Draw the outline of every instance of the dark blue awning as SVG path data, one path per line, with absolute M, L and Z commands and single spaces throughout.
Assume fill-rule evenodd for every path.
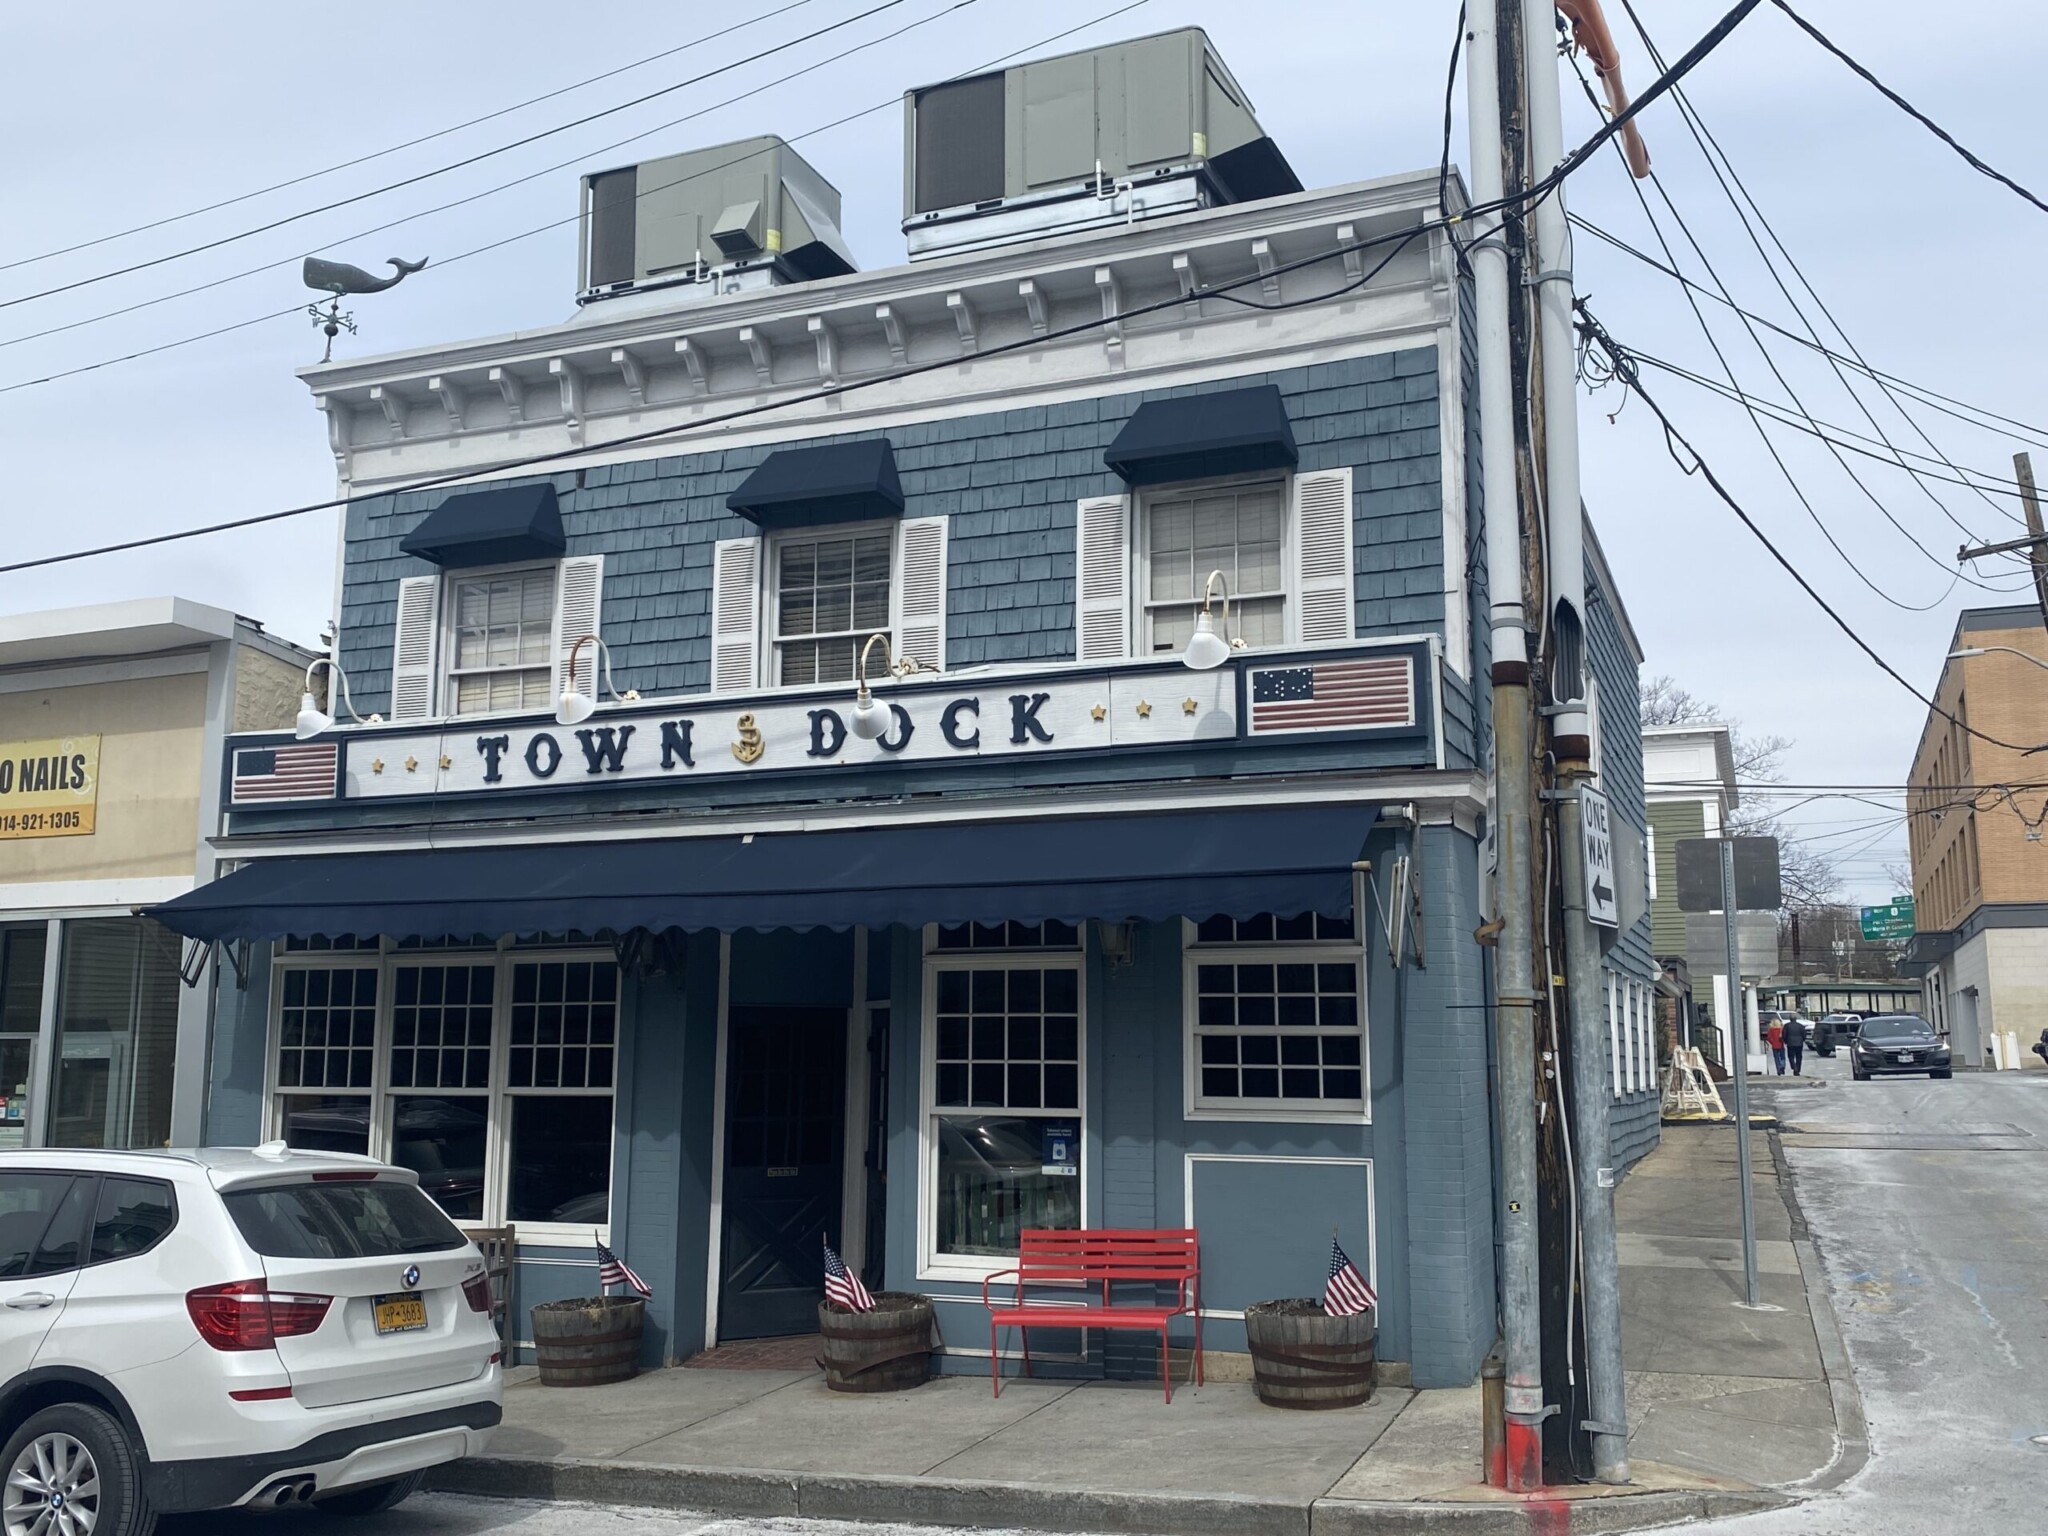
M 775 451 L 727 498 L 729 509 L 767 529 L 781 529 L 901 515 L 905 504 L 889 440 L 880 438 Z
M 1294 467 L 1299 454 L 1279 389 L 1271 384 L 1148 402 L 1141 404 L 1103 455 L 1105 464 L 1132 486 Z
M 558 931 L 721 930 L 1131 919 L 1350 912 L 1353 869 L 1376 814 L 1372 807 L 1326 806 L 932 825 L 613 842 L 596 841 L 262 859 L 149 912 L 178 933 L 208 941 L 351 934 L 426 938 Z
M 464 568 L 512 561 L 557 558 L 565 551 L 566 541 L 553 485 L 538 484 L 455 494 L 444 499 L 401 541 L 400 550 L 446 568 Z

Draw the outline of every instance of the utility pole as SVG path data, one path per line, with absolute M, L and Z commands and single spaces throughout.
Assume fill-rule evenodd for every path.
M 1960 563 L 1994 555 L 2024 550 L 2028 553 L 2039 606 L 2042 612 L 2044 625 L 2048 625 L 2048 532 L 2044 532 L 2043 520 L 2029 453 L 2023 451 L 2014 455 L 2015 478 L 2018 483 L 2028 531 L 2028 536 L 1986 545 L 1962 547 L 1957 558 Z
M 1490 214 L 1477 224 L 1466 249 L 1473 270 L 1481 416 L 1481 486 L 1484 503 L 1489 604 L 1497 857 L 1495 886 L 1501 910 L 1495 963 L 1496 1043 L 1503 1213 L 1501 1294 L 1505 1393 L 1505 1445 L 1500 1480 L 1511 1493 L 1541 1488 L 1544 1406 L 1537 1232 L 1535 990 L 1532 890 L 1533 790 L 1527 613 L 1524 604 L 1521 501 L 1516 467 L 1509 269 L 1505 217 Z M 1503 69 L 1520 74 L 1519 0 L 1472 0 L 1467 41 L 1473 199 L 1481 207 L 1503 198 L 1510 169 L 1520 184 L 1520 154 L 1508 154 L 1502 113 Z

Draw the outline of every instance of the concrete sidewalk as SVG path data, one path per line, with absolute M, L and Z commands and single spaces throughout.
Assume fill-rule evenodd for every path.
M 1742 1309 L 1732 1134 L 1724 1127 L 1667 1127 L 1665 1145 L 1636 1169 L 1621 1190 L 1625 1327 L 1635 1484 L 1628 1489 L 1560 1488 L 1537 1500 L 1512 1498 L 1482 1485 L 1479 1389 L 1422 1392 L 1387 1386 L 1364 1408 L 1315 1414 L 1266 1409 L 1242 1382 L 1178 1388 L 1169 1407 L 1154 1384 L 1012 1380 L 995 1400 L 985 1375 L 945 1376 L 911 1392 L 866 1396 L 828 1393 L 817 1370 L 667 1370 L 612 1388 L 565 1392 L 522 1381 L 507 1393 L 506 1418 L 488 1456 L 444 1470 L 436 1486 L 477 1493 L 675 1507 L 738 1515 L 785 1515 L 1061 1531 L 1208 1533 L 1520 1532 L 1526 1530 L 1618 1531 L 1768 1508 L 1839 1460 L 1828 1344 L 1833 1317 L 1814 1322 L 1794 1227 L 1764 1135 L 1753 1137 L 1766 1312 Z

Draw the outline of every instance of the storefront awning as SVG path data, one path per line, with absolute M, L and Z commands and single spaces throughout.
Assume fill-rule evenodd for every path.
M 1299 456 L 1280 391 L 1272 384 L 1148 402 L 1139 406 L 1104 454 L 1104 463 L 1131 485 L 1146 485 L 1296 466 Z
M 900 516 L 905 504 L 889 440 L 869 439 L 856 442 L 780 450 L 771 454 L 727 499 L 729 509 L 764 528 L 779 529 Z
M 450 495 L 442 501 L 401 541 L 400 550 L 446 568 L 464 568 L 522 560 L 559 558 L 565 550 L 566 541 L 554 487 L 548 483 Z
M 757 929 L 1133 919 L 1350 912 L 1353 868 L 1376 815 L 1372 807 L 1324 806 L 928 825 L 657 840 L 562 843 L 262 859 L 150 911 L 165 926 L 195 939 L 228 940 L 352 934 L 426 938 L 515 933 Z

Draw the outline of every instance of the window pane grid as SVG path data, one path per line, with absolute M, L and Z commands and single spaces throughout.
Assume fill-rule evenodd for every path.
M 775 621 L 779 682 L 789 685 L 845 680 L 854 676 L 858 648 L 874 633 L 888 634 L 890 623 L 893 532 L 877 531 L 826 538 L 785 541 L 778 546 Z
M 279 1030 L 278 1079 L 280 1087 L 369 1089 L 373 1085 L 378 971 L 373 968 L 294 968 L 284 972 Z
M 496 968 L 490 964 L 401 967 L 395 972 L 389 1081 L 392 1088 L 489 1089 Z
M 1356 1104 L 1364 1102 L 1363 1016 L 1357 951 L 1292 951 L 1276 950 L 1205 956 L 1193 966 L 1194 1046 L 1200 1103 L 1265 1101 Z
M 520 961 L 513 966 L 508 1090 L 611 1090 L 617 1035 L 618 970 L 611 962 L 587 961 Z
M 1042 923 L 1007 922 L 991 924 L 966 924 L 942 927 L 937 930 L 934 948 L 943 951 L 1024 949 L 1070 949 L 1079 947 L 1080 937 L 1077 925 L 1057 920 L 1049 920 Z
M 452 707 L 458 713 L 538 707 L 550 702 L 554 659 L 552 655 L 556 573 L 549 568 L 453 581 L 453 641 L 448 672 L 454 684 Z
M 1152 651 L 1179 651 L 1193 633 L 1194 619 L 1210 571 L 1221 571 L 1228 587 L 1233 632 L 1255 648 L 1280 644 L 1285 640 L 1284 491 L 1279 483 L 1239 486 L 1153 499 L 1146 507 L 1146 617 Z
M 1063 966 L 937 970 L 936 974 L 936 1108 L 972 1108 L 1074 1112 L 1079 1110 L 1079 968 Z

